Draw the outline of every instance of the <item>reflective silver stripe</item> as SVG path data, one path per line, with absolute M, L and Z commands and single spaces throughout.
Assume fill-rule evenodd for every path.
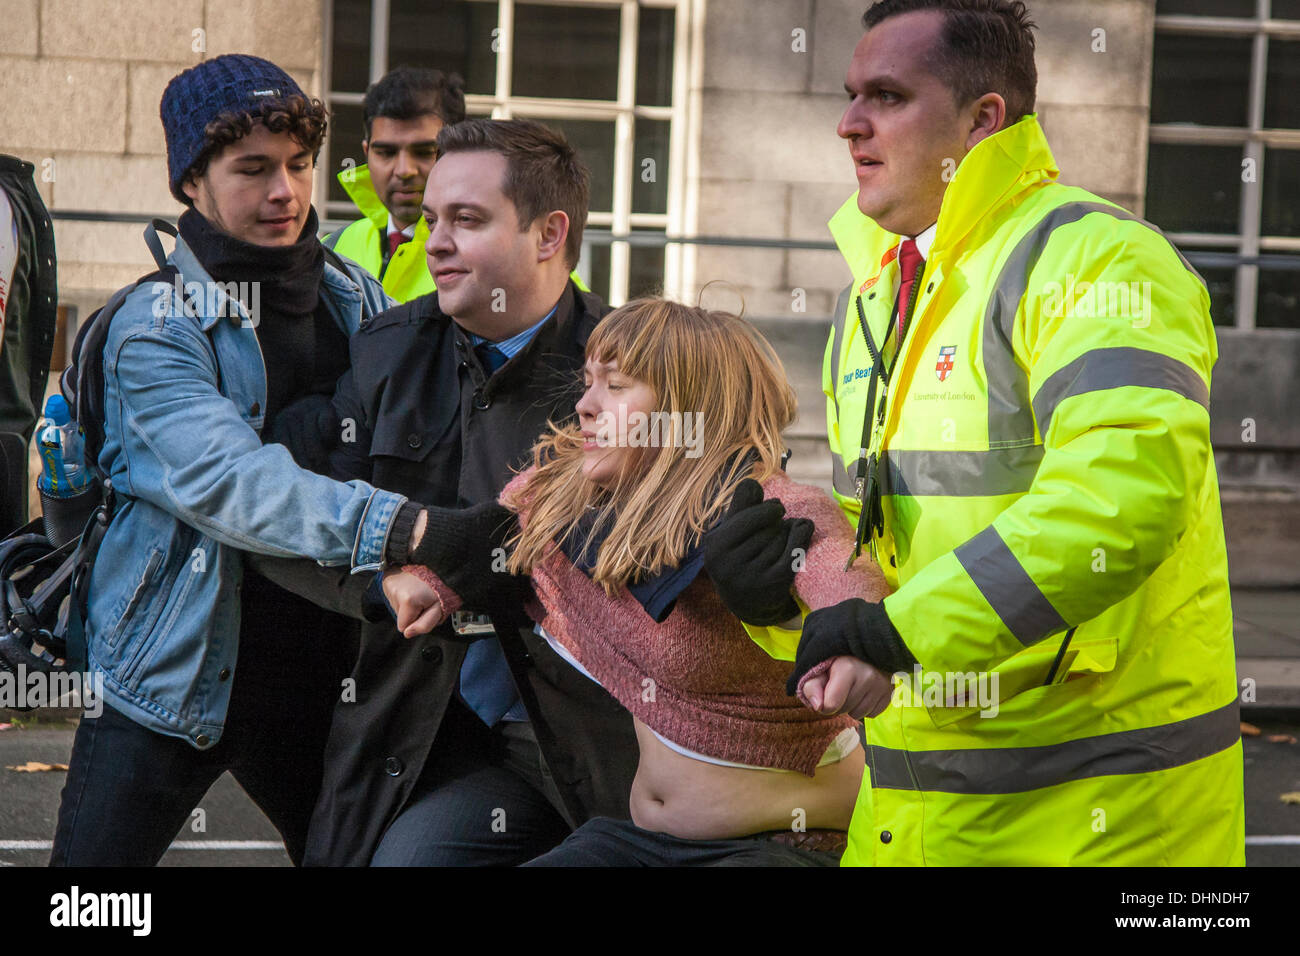
M 1002 622 L 1023 645 L 1034 644 L 1050 634 L 1065 630 L 1068 625 L 1029 576 L 994 527 L 990 525 L 954 550 L 954 554 Z
M 839 370 L 840 358 L 847 321 L 849 300 L 853 287 L 852 282 L 842 290 L 837 299 L 832 319 L 832 339 L 830 364 L 831 386 L 831 393 L 836 405 L 836 415 L 838 420 L 839 413 L 838 392 L 840 375 Z
M 1101 776 L 1153 773 L 1192 763 L 1231 748 L 1240 738 L 1239 705 L 1235 699 L 1228 705 L 1198 716 L 1163 725 L 1089 737 L 1045 746 L 956 750 L 904 751 L 871 745 L 867 749 L 873 788 L 930 791 L 964 794 L 1006 794 L 1027 792 L 1072 781 Z
M 1130 386 L 1169 389 L 1209 409 L 1209 391 L 1202 378 L 1189 365 L 1161 353 L 1130 347 L 1091 349 L 1051 375 L 1039 389 L 1033 400 L 1033 406 L 1041 434 L 1046 435 L 1051 418 L 1057 406 L 1067 398 L 1088 392 Z
M 836 450 L 831 449 L 833 489 L 842 496 L 857 499 L 855 483 L 843 463 L 841 456 Z
M 1023 445 L 979 451 L 886 450 L 882 494 L 918 497 L 929 496 L 978 497 L 1024 493 L 1029 490 L 1043 456 L 1043 445 Z
M 1056 228 L 1076 222 L 1091 213 L 1101 213 L 1118 219 L 1137 222 L 1160 234 L 1159 229 L 1126 210 L 1098 202 L 1073 202 L 1052 209 L 1019 241 L 1005 261 L 987 305 L 982 338 L 983 359 L 989 391 L 988 432 L 990 447 L 1022 443 L 1033 438 L 1034 426 L 1028 392 L 1028 373 L 1015 360 L 1012 338 L 1016 315 L 1029 284 L 1029 277 Z M 1204 282 L 1177 248 L 1173 247 L 1186 268 Z

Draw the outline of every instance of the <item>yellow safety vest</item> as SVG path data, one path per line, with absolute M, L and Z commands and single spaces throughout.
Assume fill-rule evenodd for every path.
M 385 292 L 400 304 L 435 290 L 434 280 L 429 272 L 424 248 L 428 238 L 428 228 L 422 216 L 417 220 L 412 238 L 399 245 L 384 269 L 382 242 L 390 214 L 375 191 L 366 164 L 338 172 L 339 182 L 364 216 L 326 239 L 324 243 L 340 255 L 352 259 L 381 281 Z
M 1087 192 L 1056 183 L 1057 167 L 1036 118 L 1030 116 L 978 144 L 963 160 L 945 194 L 932 249 L 916 288 L 914 311 L 866 449 L 879 460 L 883 533 L 870 535 L 871 546 L 892 588 L 884 607 L 922 669 L 901 683 L 888 710 L 866 723 L 869 764 L 853 819 L 845 865 L 937 864 L 1240 865 L 1244 863 L 1243 768 L 1224 534 L 1209 432 L 1209 384 L 1217 350 L 1205 284 L 1156 228 Z M 855 277 L 838 306 L 822 367 L 836 495 L 851 521 L 858 522 L 857 476 L 872 365 L 861 325 L 882 341 L 900 281 L 894 252 L 899 240 L 859 212 L 854 196 L 831 218 L 830 228 Z
M 375 191 L 366 164 L 339 171 L 338 179 L 364 217 L 324 239 L 324 244 L 339 254 L 355 261 L 380 280 L 386 293 L 398 303 L 403 303 L 436 290 L 435 283 L 428 269 L 425 247 L 429 236 L 428 225 L 422 216 L 417 220 L 412 238 L 399 245 L 388 262 L 387 269 L 383 268 L 383 250 L 381 244 L 387 225 L 389 213 Z M 583 292 L 590 290 L 574 269 L 570 276 Z

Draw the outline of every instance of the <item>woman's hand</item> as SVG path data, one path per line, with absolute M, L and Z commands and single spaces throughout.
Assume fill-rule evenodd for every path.
M 410 572 L 401 571 L 384 573 L 382 585 L 385 596 L 395 612 L 399 631 L 408 639 L 429 633 L 446 619 L 442 603 L 433 588 Z
M 799 698 L 811 709 L 828 717 L 843 712 L 859 719 L 878 716 L 888 707 L 892 697 L 893 685 L 891 676 L 864 661 L 851 656 L 841 655 L 830 659 L 830 667 L 815 669 L 799 684 Z

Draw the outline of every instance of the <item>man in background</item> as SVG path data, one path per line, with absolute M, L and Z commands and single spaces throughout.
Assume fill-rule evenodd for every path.
M 385 292 L 400 304 L 435 290 L 423 249 L 429 233 L 419 211 L 429 172 L 437 156 L 436 137 L 443 127 L 465 120 L 465 108 L 462 77 L 437 70 L 399 66 L 369 88 L 364 101 L 365 136 L 361 146 L 367 163 L 342 169 L 337 178 L 364 216 L 323 241 L 327 247 L 357 262 L 382 282 Z

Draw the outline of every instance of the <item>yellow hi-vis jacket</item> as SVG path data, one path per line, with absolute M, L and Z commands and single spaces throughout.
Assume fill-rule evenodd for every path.
M 380 281 L 386 293 L 399 304 L 437 290 L 428 268 L 425 248 L 429 235 L 428 226 L 422 215 L 416 222 L 412 238 L 399 245 L 384 269 L 382 241 L 390 214 L 375 191 L 366 164 L 339 171 L 338 180 L 365 217 L 322 240 L 324 244 L 339 254 L 355 261 Z M 590 291 L 575 269 L 570 275 L 582 291 Z
M 355 261 L 379 280 L 387 294 L 400 304 L 434 291 L 435 283 L 428 269 L 425 247 L 429 234 L 427 225 L 422 216 L 417 220 L 412 238 L 399 245 L 384 269 L 382 241 L 387 227 L 389 213 L 374 188 L 366 164 L 339 171 L 338 180 L 364 217 L 325 239 L 324 243 L 340 255 Z
M 946 192 L 904 343 L 868 447 L 881 459 L 883 534 L 871 536 L 875 554 L 894 591 L 883 604 L 922 670 L 900 683 L 889 709 L 866 723 L 868 768 L 851 825 L 845 865 L 1244 864 L 1243 768 L 1224 534 L 1209 432 L 1208 387 L 1217 351 L 1206 288 L 1155 227 L 1083 190 L 1063 186 L 1036 117 L 1030 116 L 978 144 L 961 163 Z M 893 236 L 860 213 L 853 197 L 831 218 L 831 229 L 856 278 L 838 307 L 823 370 L 837 497 L 853 522 L 860 514 L 855 485 L 872 363 L 855 302 L 879 344 L 900 282 Z M 1065 635 L 1072 639 L 1047 683 Z

